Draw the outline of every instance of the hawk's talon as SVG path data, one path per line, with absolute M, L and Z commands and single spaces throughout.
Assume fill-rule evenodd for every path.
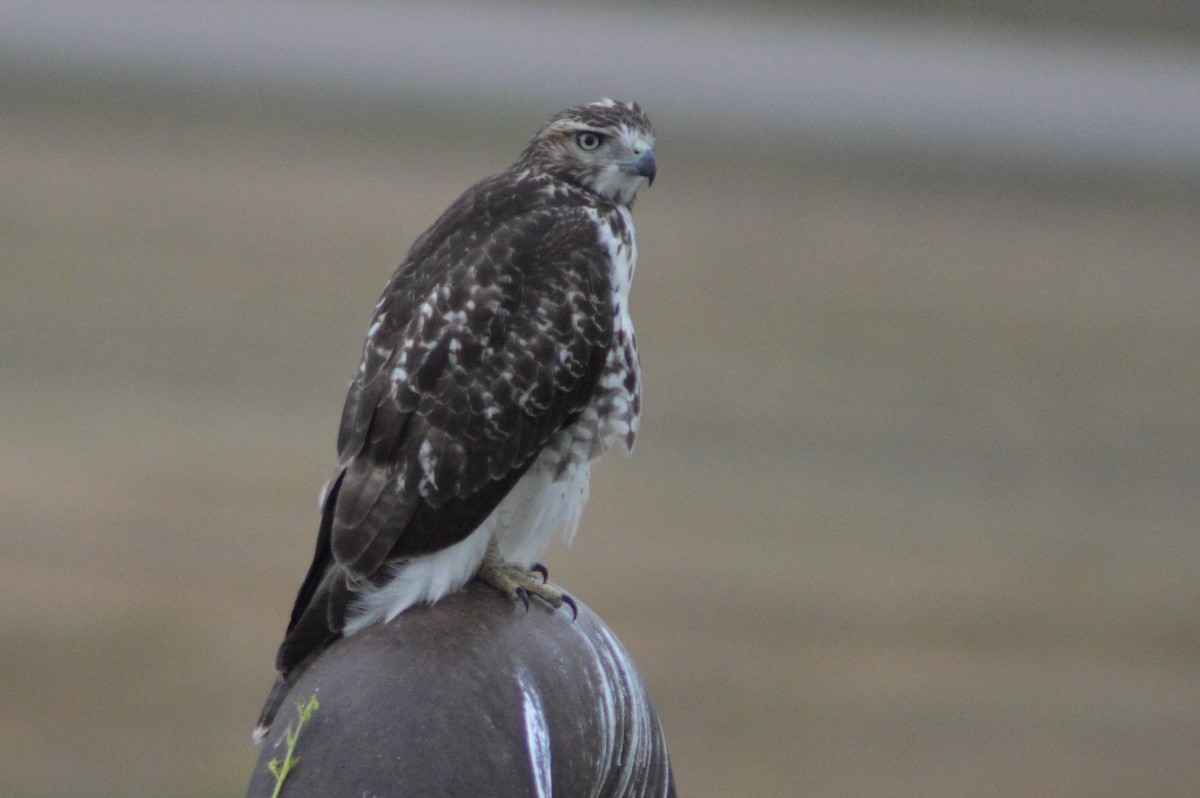
M 578 608 L 574 599 L 568 594 L 564 592 L 561 596 L 562 603 L 569 607 L 572 613 L 572 623 L 578 620 Z
M 567 603 L 571 608 L 573 617 L 577 617 L 577 608 L 574 601 L 564 594 L 560 589 L 546 581 L 547 572 L 544 566 L 538 564 L 528 567 L 502 559 L 494 540 L 489 543 L 476 577 L 486 583 L 491 585 L 513 600 L 520 599 L 528 612 L 530 605 L 530 596 L 538 598 L 555 610 Z
M 531 565 L 530 569 L 531 573 L 539 574 L 542 578 L 543 583 L 548 582 L 548 569 L 541 563 L 536 563 L 536 562 Z

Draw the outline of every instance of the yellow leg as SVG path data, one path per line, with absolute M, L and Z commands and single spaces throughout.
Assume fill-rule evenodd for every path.
M 577 608 L 570 596 L 545 581 L 545 569 L 540 567 L 535 571 L 502 559 L 499 554 L 496 543 L 493 539 L 489 543 L 477 575 L 479 579 L 491 585 L 512 599 L 521 599 L 528 607 L 528 597 L 532 595 L 542 600 L 556 609 L 565 604 L 571 608 L 573 617 L 577 616 Z

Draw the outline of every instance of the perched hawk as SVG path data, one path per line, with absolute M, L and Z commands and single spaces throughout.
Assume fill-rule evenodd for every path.
M 436 601 L 477 575 L 512 597 L 534 595 L 559 608 L 564 595 L 530 571 L 554 535 L 573 536 L 587 495 L 589 462 L 614 445 L 631 448 L 638 426 L 640 391 L 638 355 L 627 300 L 637 254 L 630 208 L 641 183 L 655 178 L 654 137 L 649 120 L 637 104 L 604 100 L 561 112 L 548 121 L 510 168 L 471 187 L 415 242 L 376 304 L 359 368 L 348 392 L 338 438 L 339 467 L 325 488 L 315 557 L 301 586 L 275 663 L 280 675 L 263 710 L 255 739 L 264 736 L 288 688 L 307 663 L 339 637 L 393 618 L 415 603 Z

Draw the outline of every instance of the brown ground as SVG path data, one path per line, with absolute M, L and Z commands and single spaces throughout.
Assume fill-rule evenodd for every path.
M 661 131 L 660 180 L 637 207 L 642 261 L 634 299 L 647 383 L 646 414 L 636 456 L 600 465 L 579 541 L 547 557 L 554 576 L 603 615 L 638 660 L 664 721 L 685 796 L 1194 796 L 1200 792 L 1200 410 L 1200 205 L 1159 196 L 909 181 L 773 166 L 771 154 L 740 164 L 701 144 L 674 154 L 668 129 Z M 463 187 L 514 157 L 522 136 L 326 131 L 298 124 L 27 105 L 0 118 L 3 290 L 0 294 L 0 795 L 201 796 L 240 794 L 255 758 L 248 733 L 271 678 L 270 661 L 315 534 L 315 492 L 332 467 L 335 424 L 375 296 L 409 242 Z

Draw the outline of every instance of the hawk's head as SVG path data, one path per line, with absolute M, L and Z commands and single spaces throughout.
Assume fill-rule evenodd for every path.
M 517 166 L 548 174 L 592 191 L 620 204 L 630 205 L 644 178 L 653 183 L 656 167 L 653 153 L 654 135 L 649 119 L 636 103 L 624 103 L 606 99 L 565 110 L 551 118 L 534 137 L 518 161 Z

